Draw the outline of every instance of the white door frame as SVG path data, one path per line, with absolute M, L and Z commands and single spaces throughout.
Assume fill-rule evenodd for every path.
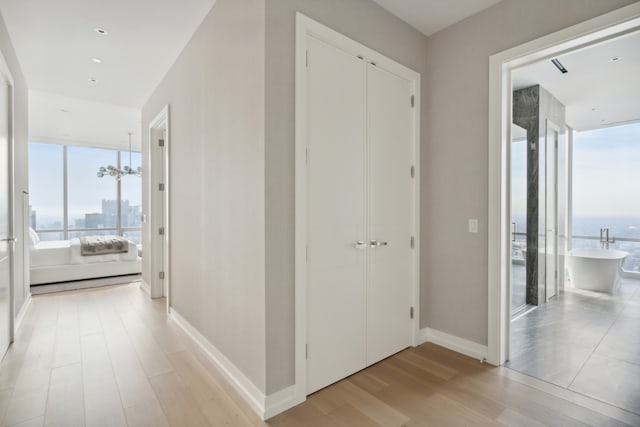
M 495 365 L 500 365 L 508 359 L 509 323 L 510 317 L 508 300 L 509 296 L 510 256 L 510 210 L 509 189 L 510 134 L 512 94 L 511 71 L 534 62 L 551 58 L 560 54 L 584 48 L 640 29 L 640 3 L 635 3 L 630 5 L 496 54 L 490 57 L 489 103 L 489 152 L 488 169 L 489 173 L 488 232 L 488 362 Z
M 170 306 L 170 217 L 170 206 L 169 202 L 170 188 L 170 110 L 167 104 L 149 124 L 149 186 L 150 242 L 151 248 L 142 248 L 150 254 L 150 277 L 150 298 L 167 297 L 167 311 Z M 159 139 L 164 139 L 164 147 L 159 148 Z M 159 234 L 159 227 L 164 227 L 164 235 Z M 164 279 L 160 279 L 160 272 L 164 272 Z M 163 190 L 158 189 L 160 184 L 164 186 Z
M 15 172 L 14 121 L 14 81 L 11 72 L 2 52 L 0 52 L 0 72 L 6 80 L 8 85 L 8 127 L 7 131 L 8 159 L 8 191 L 8 223 L 7 238 L 12 238 L 15 240 L 7 242 L 8 247 L 10 272 L 9 273 L 9 305 L 10 309 L 9 330 L 9 343 L 14 342 L 15 338 L 16 317 L 15 296 L 16 292 L 15 285 L 16 249 L 15 208 Z M 2 349 L 0 349 L 0 361 L 4 355 Z
M 295 390 L 294 405 L 306 400 L 307 380 L 306 348 L 307 338 L 307 267 L 306 261 L 307 235 L 307 175 L 306 160 L 307 138 L 306 108 L 307 104 L 307 81 L 306 68 L 307 36 L 310 35 L 375 63 L 410 81 L 415 102 L 413 110 L 413 121 L 414 197 L 413 204 L 414 246 L 413 258 L 414 262 L 412 304 L 414 311 L 412 338 L 412 345 L 416 345 L 420 322 L 419 307 L 419 264 L 420 170 L 419 163 L 420 155 L 420 75 L 414 71 L 395 62 L 384 56 L 297 12 L 296 17 L 295 93 L 295 345 Z

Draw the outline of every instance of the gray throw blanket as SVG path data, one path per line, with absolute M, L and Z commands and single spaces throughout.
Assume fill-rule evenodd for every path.
M 85 256 L 110 254 L 117 253 L 128 253 L 128 240 L 125 238 L 117 236 L 88 236 L 86 237 L 80 237 L 81 249 L 81 255 Z

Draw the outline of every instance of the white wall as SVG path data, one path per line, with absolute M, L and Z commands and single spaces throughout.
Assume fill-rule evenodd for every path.
M 506 0 L 430 37 L 426 51 L 428 68 L 423 78 L 425 95 L 423 105 L 427 120 L 423 127 L 427 141 L 422 150 L 422 184 L 423 188 L 421 252 L 422 256 L 421 318 L 429 327 L 449 333 L 483 345 L 487 344 L 487 289 L 488 139 L 488 102 L 489 56 L 499 52 L 632 3 L 632 0 Z M 480 227 L 479 234 L 468 234 L 467 223 L 468 218 L 479 218 Z
M 171 306 L 202 334 L 261 390 L 265 392 L 265 189 L 264 166 L 265 18 L 265 0 L 218 0 L 190 41 L 142 109 L 143 151 L 148 151 L 148 125 L 166 104 L 170 104 L 170 187 Z M 146 213 L 149 206 L 148 182 L 143 181 L 143 205 Z M 145 279 L 149 283 L 148 263 L 144 265 Z M 149 230 L 147 222 L 143 239 L 147 242 Z
M 8 65 L 14 81 L 14 117 L 13 121 L 14 131 L 14 185 L 15 197 L 14 201 L 15 213 L 15 230 L 18 240 L 15 246 L 14 269 L 14 300 L 15 314 L 19 313 L 29 294 L 29 277 L 24 275 L 24 271 L 29 269 L 29 261 L 22 256 L 26 240 L 22 232 L 28 222 L 28 218 L 21 215 L 23 193 L 28 191 L 28 89 L 3 18 L 0 13 L 0 49 Z

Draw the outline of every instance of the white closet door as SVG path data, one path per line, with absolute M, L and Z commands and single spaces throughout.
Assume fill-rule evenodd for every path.
M 308 183 L 308 315 L 307 392 L 311 393 L 362 369 L 365 364 L 365 248 L 356 248 L 356 242 L 365 240 L 365 212 L 366 70 L 366 63 L 356 57 L 310 37 L 308 43 Z
M 413 191 L 411 175 L 412 155 L 411 91 L 410 82 L 376 66 L 368 65 L 368 166 L 369 204 L 368 215 L 370 247 L 368 256 L 367 305 L 367 365 L 377 362 L 411 345 L 411 320 L 410 315 L 412 280 L 412 252 L 411 248 L 412 222 L 412 195 Z

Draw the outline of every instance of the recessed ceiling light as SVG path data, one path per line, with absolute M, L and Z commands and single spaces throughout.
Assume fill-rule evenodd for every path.
M 94 29 L 95 32 L 100 35 L 108 35 L 108 31 L 103 28 L 98 27 Z
M 89 78 L 89 81 L 92 83 L 96 83 L 99 81 L 95 78 Z
M 99 64 L 103 62 L 101 58 L 95 57 L 93 57 L 91 58 L 92 62 Z
M 622 57 L 618 56 L 614 56 L 616 57 L 612 57 L 610 60 L 610 61 L 615 62 L 622 60 Z

